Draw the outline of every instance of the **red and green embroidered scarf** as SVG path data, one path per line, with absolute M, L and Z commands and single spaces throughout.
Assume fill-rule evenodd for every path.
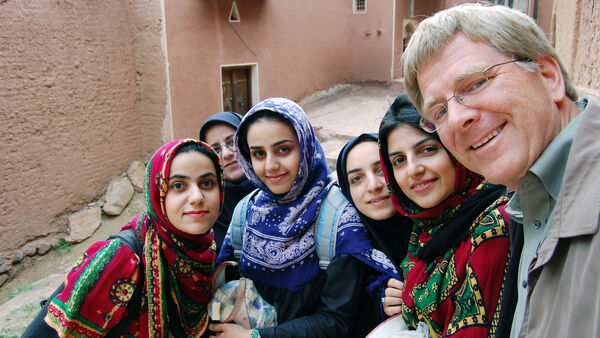
M 428 209 L 423 209 L 410 200 L 401 192 L 395 192 L 393 200 L 396 207 L 401 213 L 413 219 L 414 223 L 406 257 L 400 266 L 405 279 L 402 314 L 409 327 L 415 328 L 420 321 L 427 323 L 431 337 L 483 337 L 494 336 L 498 322 L 499 308 L 508 256 L 508 217 L 503 209 L 509 198 L 504 194 L 492 198 L 492 202 L 465 227 L 468 233 L 465 239 L 457 245 L 451 247 L 432 260 L 426 260 L 419 256 L 420 250 L 457 216 L 460 206 L 470 197 L 479 192 L 478 197 L 493 193 L 493 186 L 487 182 L 483 182 L 483 178 L 456 162 L 456 184 L 454 193 L 438 206 Z M 444 234 L 444 236 L 461 236 L 457 234 Z
M 137 257 L 128 246 L 117 240 L 97 242 L 90 247 L 67 276 L 64 291 L 51 300 L 45 322 L 58 331 L 59 336 L 82 337 L 102 337 L 127 316 L 126 307 L 138 282 L 145 282 L 140 314 L 127 329 L 132 335 L 142 337 L 168 337 L 169 318 L 177 317 L 167 313 L 167 304 L 169 300 L 175 305 L 180 324 L 188 337 L 200 337 L 205 331 L 208 324 L 207 305 L 212 292 L 210 288 L 216 254 L 212 231 L 205 235 L 192 235 L 179 231 L 168 221 L 165 211 L 165 203 L 170 166 L 175 151 L 185 143 L 194 142 L 209 150 L 209 156 L 217 168 L 217 173 L 220 178 L 221 205 L 223 201 L 224 181 L 219 158 L 206 143 L 190 139 L 179 139 L 164 145 L 153 155 L 147 167 L 145 182 L 145 196 L 147 211 L 134 217 L 123 229 L 133 227 L 143 244 L 143 257 Z M 145 271 L 145 281 L 140 281 L 140 258 Z

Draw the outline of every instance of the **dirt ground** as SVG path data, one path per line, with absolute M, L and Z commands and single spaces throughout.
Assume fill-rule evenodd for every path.
M 70 251 L 58 253 L 53 250 L 43 256 L 36 256 L 32 266 L 19 274 L 16 278 L 6 283 L 0 290 L 0 338 L 19 337 L 40 310 L 40 301 L 47 298 L 63 281 L 67 273 L 87 248 L 94 242 L 108 238 L 112 234 L 118 232 L 138 211 L 131 208 L 126 208 L 121 215 L 114 217 L 104 215 L 102 224 L 91 237 L 80 243 L 70 246 Z M 139 192 L 133 198 L 142 198 Z

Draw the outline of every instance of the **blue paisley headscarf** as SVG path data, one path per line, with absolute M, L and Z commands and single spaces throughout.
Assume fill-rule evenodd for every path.
M 249 203 L 245 220 L 240 269 L 243 275 L 263 284 L 279 288 L 298 289 L 319 275 L 319 259 L 316 252 L 314 224 L 317 217 L 323 200 L 331 188 L 336 185 L 326 161 L 325 154 L 303 109 L 291 100 L 283 98 L 270 98 L 259 103 L 246 114 L 239 127 L 234 139 L 236 160 L 249 180 L 258 187 L 259 191 Z M 257 112 L 266 110 L 279 114 L 289 121 L 297 135 L 301 152 L 298 175 L 289 192 L 280 195 L 272 193 L 256 174 L 248 155 L 244 156 L 242 149 L 247 149 L 247 140 L 240 138 L 240 131 L 247 127 L 247 120 Z M 336 254 L 350 254 L 380 271 L 393 275 L 398 274 L 391 262 L 381 251 L 373 249 L 367 233 L 355 208 L 349 203 L 343 212 L 338 229 L 336 245 Z M 233 251 L 228 233 L 219 257 L 230 257 Z

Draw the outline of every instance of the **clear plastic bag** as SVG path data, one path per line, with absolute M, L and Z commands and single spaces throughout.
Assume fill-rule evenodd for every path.
M 219 273 L 221 269 L 217 269 L 215 279 L 216 283 L 213 296 L 209 304 L 208 311 L 211 319 L 221 322 L 233 322 L 248 328 L 263 328 L 277 325 L 277 314 L 275 308 L 261 297 L 252 280 L 244 278 L 231 281 L 219 286 L 218 283 L 223 281 L 223 277 Z
M 423 322 L 419 322 L 416 330 L 410 330 L 404 321 L 401 314 L 398 314 L 389 318 L 383 322 L 367 335 L 367 338 L 429 338 L 429 327 Z

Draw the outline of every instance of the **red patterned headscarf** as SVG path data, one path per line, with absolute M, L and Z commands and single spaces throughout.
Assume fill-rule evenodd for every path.
M 394 189 L 390 181 L 396 179 L 392 170 L 391 172 L 385 164 L 382 169 L 391 194 L 390 196 L 396 209 L 403 215 L 413 218 L 426 219 L 437 218 L 456 208 L 466 200 L 470 196 L 475 193 L 476 189 L 483 180 L 481 176 L 469 170 L 460 163 L 454 160 L 456 170 L 455 177 L 455 185 L 454 190 L 449 197 L 436 206 L 427 209 L 423 209 L 407 197 L 399 188 Z M 380 158 L 383 163 L 384 155 L 380 152 Z M 387 162 L 390 162 L 386 154 Z
M 419 123 L 421 117 L 416 109 L 405 94 L 401 94 L 394 101 L 384 116 L 380 125 L 379 134 L 379 145 L 381 165 L 386 181 L 388 189 L 392 200 L 395 207 L 402 215 L 418 219 L 437 219 L 436 222 L 442 222 L 447 218 L 448 214 L 456 210 L 469 196 L 473 194 L 478 186 L 484 180 L 481 176 L 469 170 L 453 158 L 451 154 L 444 148 L 453 161 L 456 169 L 455 185 L 454 190 L 448 198 L 435 207 L 424 209 L 419 206 L 407 197 L 400 188 L 395 179 L 392 165 L 389 158 L 389 154 L 388 139 L 393 130 L 402 125 L 408 125 L 427 134 L 422 128 Z M 443 146 L 437 133 L 429 134 L 436 138 L 440 143 Z
M 122 229 L 133 228 L 138 238 L 143 244 L 143 258 L 132 254 L 132 250 L 119 241 L 112 240 L 97 242 L 90 247 L 66 278 L 64 291 L 51 301 L 45 321 L 62 336 L 102 337 L 127 315 L 126 307 L 142 275 L 146 275 L 140 315 L 134 319 L 128 330 L 131 334 L 142 337 L 168 337 L 170 323 L 178 319 L 187 337 L 199 337 L 205 332 L 208 322 L 207 305 L 211 296 L 211 283 L 216 255 L 212 230 L 203 235 L 191 235 L 176 229 L 165 214 L 165 201 L 171 163 L 179 148 L 189 143 L 197 143 L 199 150 L 193 149 L 207 155 L 214 164 L 219 182 L 221 206 L 224 198 L 224 179 L 219 158 L 210 146 L 200 141 L 191 139 L 179 139 L 162 146 L 152 157 L 147 167 L 145 181 L 145 198 L 147 211 L 136 216 Z M 172 308 L 167 312 L 168 303 L 174 304 L 176 314 Z M 139 270 L 144 266 L 144 274 Z
M 148 304 L 149 336 L 162 336 L 168 333 L 163 331 L 167 320 L 166 297 L 172 297 L 177 306 L 182 325 L 188 337 L 199 336 L 204 332 L 208 323 L 207 305 L 212 292 L 210 288 L 216 255 L 216 249 L 212 229 L 207 235 L 191 235 L 176 229 L 167 218 L 165 208 L 165 201 L 170 173 L 170 166 L 178 148 L 189 142 L 195 142 L 208 149 L 211 159 L 215 165 L 219 179 L 220 201 L 221 206 L 224 198 L 224 179 L 219 157 L 208 145 L 200 141 L 188 139 L 170 142 L 158 150 L 151 159 L 147 169 L 145 197 L 148 210 L 147 214 L 149 222 L 145 222 L 148 226 L 141 226 L 144 240 L 144 255 Z M 164 290 L 165 278 L 168 278 L 169 290 Z

